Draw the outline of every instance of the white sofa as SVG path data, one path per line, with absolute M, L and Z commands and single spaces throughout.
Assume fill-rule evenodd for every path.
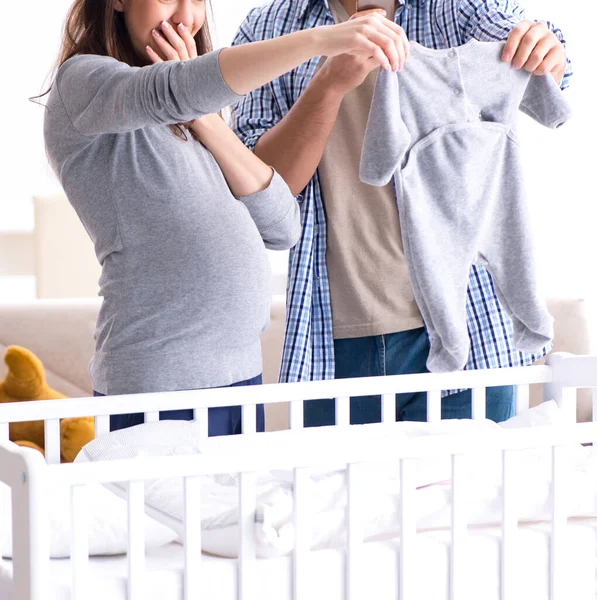
M 16 304 L 0 304 L 0 354 L 8 345 L 15 344 L 26 347 L 38 355 L 45 365 L 49 383 L 70 398 L 91 395 L 88 366 L 93 350 L 93 335 L 100 299 L 69 299 L 49 300 L 45 299 Z M 590 333 L 593 321 L 586 302 L 577 299 L 549 301 L 549 310 L 555 318 L 555 350 L 580 354 L 594 353 L 594 349 Z M 276 383 L 280 362 L 285 316 L 284 299 L 281 295 L 273 297 L 270 328 L 262 335 L 263 368 L 264 383 Z M 267 429 L 286 429 L 288 421 L 286 404 L 269 406 L 267 412 Z M 579 421 L 591 420 L 591 396 L 582 390 L 579 395 L 578 413 Z M 540 403 L 540 389 L 531 389 L 531 405 Z M 4 377 L 5 366 L 0 363 L 0 377 Z

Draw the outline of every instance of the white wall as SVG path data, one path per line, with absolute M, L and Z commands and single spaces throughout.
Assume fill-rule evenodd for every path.
M 597 197 L 594 175 L 597 165 L 595 116 L 588 107 L 596 105 L 597 87 L 591 67 L 593 52 L 590 42 L 597 15 L 595 4 L 584 0 L 524 0 L 530 17 L 549 18 L 558 23 L 566 33 L 576 73 L 569 97 L 575 109 L 575 119 L 563 129 L 553 133 L 523 117 L 521 129 L 528 187 L 539 252 L 539 271 L 547 293 L 561 295 L 597 295 L 597 279 L 592 275 L 595 252 L 592 243 Z M 40 92 L 57 53 L 62 21 L 71 0 L 28 0 L 26 11 L 18 21 L 27 23 L 26 34 L 22 26 L 5 26 L 3 48 L 15 48 L 15 54 L 4 61 L 3 83 L 0 101 L 3 117 L 3 129 L 0 141 L 1 171 L 0 216 L 0 233 L 30 231 L 33 225 L 30 196 L 56 189 L 56 183 L 46 163 L 42 137 L 43 108 L 28 102 L 27 98 Z M 238 25 L 251 7 L 260 4 L 262 0 L 212 0 L 216 24 L 216 45 L 228 45 Z M 273 255 L 276 270 L 284 269 L 284 253 Z

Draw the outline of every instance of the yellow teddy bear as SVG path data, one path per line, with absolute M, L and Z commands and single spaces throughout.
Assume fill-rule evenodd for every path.
M 4 381 L 0 383 L 0 403 L 42 400 L 62 399 L 67 398 L 47 385 L 44 368 L 39 358 L 27 349 L 17 346 L 11 346 L 6 349 L 4 359 L 9 371 Z M 62 462 L 72 462 L 82 447 L 89 442 L 94 439 L 94 419 L 89 417 L 62 419 L 60 424 L 61 444 L 61 456 Z M 32 447 L 43 453 L 44 443 L 44 421 L 31 421 L 10 424 L 10 440 L 22 446 Z

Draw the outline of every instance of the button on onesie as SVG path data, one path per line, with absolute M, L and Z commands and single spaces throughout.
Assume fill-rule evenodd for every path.
M 538 352 L 553 338 L 553 320 L 537 290 L 529 216 L 524 191 L 519 142 L 515 131 L 519 109 L 548 128 L 557 128 L 570 118 L 570 107 L 551 75 L 534 76 L 501 60 L 504 43 L 469 41 L 465 45 L 445 50 L 429 49 L 411 41 L 411 55 L 402 72 L 379 72 L 364 139 L 360 169 L 361 181 L 381 187 L 395 177 L 403 243 L 415 298 L 425 322 L 431 344 L 427 367 L 432 372 L 460 371 L 466 364 L 470 347 L 467 328 L 466 297 L 471 264 L 481 264 L 489 270 L 501 304 L 512 319 L 515 346 L 518 351 Z

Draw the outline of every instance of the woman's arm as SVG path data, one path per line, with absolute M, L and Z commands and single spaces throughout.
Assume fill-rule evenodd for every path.
M 223 76 L 230 88 L 240 95 L 244 95 L 289 71 L 315 56 L 324 56 L 331 57 L 343 54 L 372 57 L 386 70 L 397 70 L 399 64 L 403 63 L 406 50 L 403 44 L 400 27 L 378 13 L 371 13 L 338 25 L 324 26 L 297 32 L 272 39 L 224 49 L 220 55 L 220 65 Z M 254 65 L 253 69 L 248 69 L 246 65 Z
M 243 95 L 275 79 L 315 56 L 334 56 L 342 54 L 371 57 L 386 70 L 397 70 L 399 65 L 403 63 L 407 51 L 400 27 L 378 12 L 372 12 L 338 25 L 324 26 L 281 36 L 276 38 L 223 49 L 218 58 L 223 79 L 236 94 Z M 188 30 L 181 24 L 175 29 L 164 22 L 155 39 L 155 48 L 147 46 L 148 55 L 153 62 L 165 60 L 188 60 L 197 57 L 195 41 Z
M 106 56 L 88 55 L 76 56 L 62 65 L 58 72 L 55 83 L 56 93 L 74 127 L 83 135 L 128 132 L 148 126 L 189 121 L 217 111 L 237 101 L 240 95 L 266 83 L 314 56 L 347 53 L 372 55 L 386 68 L 397 66 L 400 42 L 391 22 L 380 17 L 369 17 L 359 20 L 282 37 L 277 39 L 214 52 L 198 57 L 193 39 L 183 27 L 179 29 L 180 36 L 169 26 L 163 25 L 156 50 L 147 50 L 151 59 L 160 58 L 159 49 L 168 34 L 193 41 L 185 55 L 174 52 L 174 56 L 164 55 L 168 62 L 143 68 L 134 68 Z
M 191 127 L 193 131 L 215 158 L 224 176 L 233 195 L 238 198 L 254 194 L 267 188 L 271 181 L 274 170 L 263 162 L 241 142 L 220 116 L 216 114 L 211 114 L 194 121 Z
M 219 115 L 210 114 L 194 122 L 190 127 L 215 158 L 224 176 L 233 195 L 244 204 L 256 225 L 267 249 L 282 250 L 291 248 L 299 240 L 301 229 L 299 206 L 283 179 L 249 150 L 236 136 Z

